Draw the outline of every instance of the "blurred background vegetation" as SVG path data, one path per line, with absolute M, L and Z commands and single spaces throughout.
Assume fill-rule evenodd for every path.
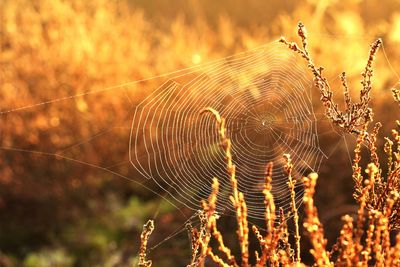
M 226 56 L 264 44 L 283 36 L 293 40 L 296 35 L 296 24 L 301 19 L 308 29 L 310 46 L 317 64 L 324 66 L 334 85 L 339 85 L 338 75 L 346 69 L 352 88 L 359 88 L 360 73 L 366 62 L 369 44 L 378 37 L 383 38 L 385 54 L 379 53 L 375 66 L 374 90 L 372 95 L 377 119 L 384 123 L 386 133 L 394 124 L 394 105 L 390 99 L 390 90 L 399 78 L 393 70 L 400 71 L 400 2 L 387 0 L 351 1 L 312 0 L 294 1 L 180 0 L 70 1 L 0 0 L 0 109 L 6 111 L 54 99 L 65 99 L 53 103 L 0 114 L 0 266 L 130 266 L 135 263 L 140 233 L 143 223 L 150 218 L 156 217 L 156 230 L 152 237 L 150 246 L 160 245 L 148 254 L 156 266 L 185 266 L 189 259 L 189 242 L 184 231 L 161 243 L 177 229 L 182 230 L 185 218 L 161 197 L 137 183 L 145 182 L 147 187 L 157 190 L 151 181 L 144 181 L 129 164 L 127 147 L 132 107 L 163 82 L 162 78 L 141 83 L 122 90 L 110 90 L 78 97 L 71 97 L 87 92 L 97 91 L 126 82 L 143 79 Z M 355 211 L 352 190 L 351 170 L 346 142 L 334 135 L 321 136 L 322 146 L 333 153 L 321 168 L 316 202 L 330 242 L 336 240 L 341 215 Z M 226 220 L 225 229 L 233 229 L 234 222 Z M 316 112 L 323 112 L 316 97 Z M 339 88 L 336 97 L 343 97 Z M 351 154 L 352 139 L 348 139 Z M 181 208 L 189 217 L 191 212 Z

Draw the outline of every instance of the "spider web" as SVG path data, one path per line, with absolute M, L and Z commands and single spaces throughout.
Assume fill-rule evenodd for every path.
M 231 189 L 230 181 L 226 171 L 225 155 L 220 143 L 218 131 L 213 116 L 199 114 L 206 107 L 211 107 L 219 111 L 226 120 L 227 133 L 232 142 L 233 161 L 237 168 L 238 188 L 244 193 L 250 218 L 263 219 L 265 209 L 262 195 L 265 167 L 268 162 L 274 162 L 274 171 L 272 179 L 272 190 L 277 206 L 283 208 L 285 212 L 290 211 L 290 191 L 287 184 L 287 175 L 284 170 L 283 153 L 290 153 L 293 160 L 295 175 L 298 178 L 311 172 L 318 172 L 321 161 L 325 156 L 319 145 L 316 117 L 314 113 L 309 91 L 312 86 L 312 81 L 301 61 L 277 41 L 269 44 L 250 51 L 202 65 L 167 81 L 137 106 L 132 123 L 130 146 L 130 159 L 134 167 L 145 177 L 153 180 L 166 192 L 177 201 L 194 210 L 199 209 L 199 202 L 209 196 L 212 178 L 216 176 L 220 180 L 219 210 L 233 210 L 229 200 Z M 302 197 L 302 182 L 297 182 L 296 187 L 298 205 Z
M 232 140 L 234 162 L 237 166 L 239 189 L 244 193 L 251 218 L 261 218 L 265 210 L 261 193 L 266 162 L 274 161 L 273 193 L 278 206 L 288 210 L 290 197 L 286 183 L 287 177 L 283 170 L 282 154 L 290 152 L 295 166 L 295 178 L 320 169 L 321 160 L 325 157 L 329 158 L 332 153 L 320 147 L 318 137 L 334 134 L 345 140 L 343 134 L 332 129 L 324 133 L 316 129 L 324 122 L 328 128 L 332 127 L 329 121 L 324 120 L 322 114 L 314 112 L 311 99 L 318 94 L 310 93 L 312 80 L 303 60 L 277 43 L 270 43 L 253 50 L 205 64 L 147 78 L 75 94 L 59 92 L 58 98 L 36 99 L 7 107 L 3 105 L 0 115 L 3 129 L 12 128 L 15 121 L 28 126 L 36 114 L 43 113 L 47 119 L 51 119 L 51 112 L 59 111 L 60 120 L 71 115 L 80 116 L 77 120 L 95 130 L 77 136 L 72 127 L 61 124 L 62 133 L 55 128 L 48 130 L 50 134 L 59 134 L 67 145 L 48 144 L 45 138 L 33 146 L 28 143 L 15 143 L 10 140 L 10 136 L 19 133 L 12 131 L 2 131 L 2 152 L 8 156 L 15 155 L 29 163 L 31 154 L 54 160 L 57 164 L 73 165 L 80 176 L 92 176 L 97 172 L 126 180 L 139 186 L 142 191 L 148 191 L 175 207 L 187 222 L 194 221 L 197 216 L 188 217 L 171 198 L 196 211 L 200 206 L 200 200 L 208 197 L 212 178 L 217 176 L 221 184 L 218 203 L 220 212 L 232 210 L 228 196 L 231 191 L 226 171 L 224 154 L 221 148 L 214 117 L 199 114 L 206 107 L 212 107 L 220 112 L 227 120 L 228 135 Z M 99 97 L 124 99 L 119 113 L 103 104 L 103 108 L 112 119 L 94 116 Z M 150 251 L 183 232 L 184 224 L 174 231 L 166 233 L 167 237 L 154 241 Z M 84 117 L 75 106 L 83 98 L 89 106 L 88 116 Z M 159 86 L 159 79 L 170 78 L 149 95 L 139 89 L 146 83 L 146 88 Z M 299 181 L 296 185 L 298 205 L 302 197 L 302 185 Z M 117 143 L 123 148 L 116 157 L 107 157 L 116 153 L 112 143 Z M 144 94 L 148 95 L 138 106 L 135 101 L 136 97 Z M 149 184 L 152 180 L 164 191 L 163 195 Z M 28 141 L 31 137 L 31 131 L 26 130 L 20 135 Z M 333 151 L 339 146 L 340 140 L 329 144 Z M 319 35 L 326 39 L 346 37 Z M 144 178 L 143 182 L 132 169 L 136 169 Z M 363 40 L 363 44 L 372 42 L 359 35 Z M 336 73 L 327 79 L 338 79 Z M 159 212 L 155 210 L 153 219 L 157 218 Z M 392 68 L 386 54 L 385 61 Z M 94 151 L 97 157 L 90 156 Z M 349 58 L 350 65 L 355 63 Z

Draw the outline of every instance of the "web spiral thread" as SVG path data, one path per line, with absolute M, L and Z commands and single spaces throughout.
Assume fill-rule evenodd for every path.
M 171 78 L 140 103 L 136 109 L 132 123 L 130 146 L 130 160 L 134 167 L 144 176 L 155 181 L 162 189 L 179 202 L 192 209 L 199 209 L 200 201 L 208 197 L 212 178 L 217 177 L 220 182 L 220 191 L 218 200 L 219 210 L 232 209 L 229 199 L 231 188 L 225 165 L 225 157 L 220 141 L 214 118 L 210 115 L 199 114 L 206 107 L 211 107 L 219 112 L 226 120 L 227 133 L 232 142 L 233 161 L 237 168 L 237 175 L 239 190 L 244 193 L 248 208 L 249 217 L 259 219 L 264 217 L 264 208 L 262 191 L 265 167 L 268 162 L 274 162 L 272 190 L 277 206 L 282 208 L 286 211 L 290 211 L 290 193 L 287 183 L 287 176 L 284 170 L 283 153 L 290 153 L 295 167 L 294 175 L 298 178 L 312 171 L 317 171 L 324 156 L 319 145 L 316 121 L 309 92 L 313 81 L 306 73 L 306 68 L 298 58 L 276 41 L 253 50 L 192 68 Z M 298 205 L 301 200 L 302 186 L 300 182 L 296 185 Z

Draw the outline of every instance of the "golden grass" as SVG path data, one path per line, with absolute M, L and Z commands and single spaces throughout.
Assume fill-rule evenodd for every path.
M 332 93 L 327 79 L 322 76 L 322 68 L 315 67 L 307 50 L 307 41 L 304 26 L 299 23 L 299 35 L 302 41 L 302 50 L 296 44 L 281 40 L 292 50 L 299 53 L 306 59 L 315 78 L 316 85 L 321 94 L 321 101 L 325 106 L 328 118 L 347 132 L 357 135 L 357 142 L 354 152 L 353 168 L 354 196 L 358 204 L 358 208 L 356 221 L 349 215 L 342 216 L 343 224 L 336 244 L 328 251 L 323 225 L 319 219 L 317 209 L 314 202 L 315 188 L 318 176 L 315 172 L 303 178 L 305 190 L 303 198 L 305 215 L 303 225 L 312 247 L 309 252 L 314 257 L 314 266 L 400 266 L 400 233 L 393 244 L 390 239 L 390 232 L 400 227 L 400 136 L 398 130 L 392 130 L 392 138 L 385 138 L 386 142 L 384 150 L 388 158 L 388 171 L 385 176 L 382 171 L 376 145 L 381 124 L 377 123 L 369 133 L 368 125 L 372 120 L 372 110 L 369 106 L 370 96 L 373 58 L 380 44 L 379 40 L 372 44 L 368 61 L 362 76 L 362 86 L 359 103 L 353 103 L 348 94 L 348 89 L 344 73 L 342 79 L 345 92 L 346 111 L 340 111 L 332 99 Z M 302 266 L 300 255 L 300 240 L 298 211 L 294 199 L 296 194 L 292 174 L 293 166 L 289 155 L 284 155 L 288 177 L 288 185 L 291 192 L 293 218 L 295 226 L 295 250 L 293 251 L 288 237 L 292 234 L 288 231 L 285 215 L 280 211 L 280 219 L 276 220 L 276 209 L 271 189 L 273 167 L 272 163 L 267 164 L 264 187 L 265 220 L 266 230 L 264 234 L 255 226 L 251 226 L 260 244 L 261 253 L 249 251 L 248 227 L 246 203 L 242 193 L 238 189 L 235 174 L 235 166 L 232 162 L 231 142 L 226 133 L 225 121 L 216 110 L 207 107 L 206 112 L 211 112 L 216 119 L 222 146 L 225 150 L 227 171 L 230 176 L 232 188 L 231 201 L 236 210 L 237 236 L 241 251 L 241 262 L 237 261 L 225 243 L 222 234 L 217 229 L 217 219 L 216 204 L 219 187 L 218 178 L 213 178 L 212 191 L 207 201 L 202 202 L 202 223 L 199 230 L 191 230 L 192 250 L 192 260 L 190 266 L 203 266 L 207 257 L 219 266 L 249 266 L 250 253 L 254 253 L 255 266 Z M 369 151 L 370 162 L 365 169 L 366 176 L 362 174 L 361 159 L 361 148 L 365 142 Z M 218 245 L 218 251 L 214 251 L 209 245 L 213 237 Z M 143 235 L 142 244 L 146 244 L 148 235 Z M 395 101 L 398 101 L 398 95 L 394 93 Z
M 379 171 L 374 163 L 370 163 L 365 170 L 367 175 L 357 199 L 359 203 L 358 218 L 355 225 L 352 217 L 348 215 L 343 217 L 343 225 L 336 243 L 331 250 L 326 249 L 327 241 L 324 236 L 324 228 L 318 217 L 318 213 L 313 200 L 318 174 L 312 173 L 303 179 L 305 190 L 303 198 L 305 214 L 306 214 L 303 224 L 313 248 L 310 251 L 314 258 L 316 266 L 369 266 L 373 264 L 377 266 L 398 266 L 400 262 L 400 235 L 399 233 L 394 244 L 390 243 L 390 232 L 398 226 L 393 217 L 397 215 L 398 191 L 393 190 L 389 198 L 385 199 L 386 205 L 382 211 L 377 207 L 371 206 L 371 196 L 379 197 L 374 189 L 377 181 L 376 177 Z M 195 237 L 192 246 L 192 263 L 188 266 L 203 266 L 207 256 L 219 266 L 249 266 L 248 234 L 249 230 L 243 194 L 237 190 L 237 185 L 233 183 L 231 200 L 235 206 L 238 225 L 237 234 L 241 249 L 241 264 L 237 263 L 229 248 L 225 245 L 222 235 L 217 229 L 217 223 L 218 215 L 215 210 L 219 186 L 218 180 L 214 177 L 212 185 L 212 192 L 207 201 L 203 201 L 202 205 L 205 216 L 202 221 L 207 222 L 201 225 L 200 229 L 192 232 Z M 254 224 L 252 228 L 260 244 L 261 254 L 255 252 L 256 266 L 292 266 L 296 264 L 301 265 L 300 258 L 300 242 L 298 218 L 294 220 L 296 224 L 295 240 L 296 246 L 295 254 L 290 248 L 290 244 L 287 238 L 290 234 L 284 220 L 275 221 L 275 207 L 270 186 L 272 170 L 271 162 L 267 168 L 264 190 L 265 202 L 265 214 L 267 231 L 263 235 Z M 219 253 L 213 251 L 209 244 L 212 237 L 219 245 Z M 147 243 L 148 234 L 143 234 L 142 246 Z M 294 188 L 290 187 L 292 194 L 295 195 Z M 399 181 L 398 174 L 394 180 Z M 201 248 L 198 256 L 197 248 Z M 221 127 L 220 132 L 225 132 Z

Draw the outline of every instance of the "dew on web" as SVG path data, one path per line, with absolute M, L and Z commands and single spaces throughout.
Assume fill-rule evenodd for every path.
M 145 177 L 154 181 L 173 198 L 190 209 L 197 210 L 201 200 L 208 197 L 212 178 L 217 177 L 220 181 L 222 190 L 219 196 L 219 210 L 234 210 L 229 201 L 230 183 L 225 168 L 225 158 L 213 117 L 199 114 L 207 106 L 219 111 L 226 120 L 227 132 L 232 141 L 233 160 L 237 167 L 237 174 L 240 191 L 244 192 L 250 218 L 261 219 L 264 215 L 262 188 L 266 163 L 271 162 L 275 165 L 272 184 L 272 190 L 278 206 L 283 208 L 287 213 L 290 209 L 290 194 L 287 183 L 287 176 L 283 167 L 283 154 L 288 153 L 292 155 L 297 176 L 306 175 L 311 171 L 317 172 L 324 155 L 319 146 L 317 123 L 309 93 L 312 86 L 312 80 L 299 60 L 279 43 L 274 42 L 256 49 L 191 69 L 190 73 L 171 78 L 156 90 L 137 106 L 132 123 L 130 146 L 130 159 L 134 167 Z M 300 204 L 302 188 L 301 183 L 297 183 L 297 200 Z

